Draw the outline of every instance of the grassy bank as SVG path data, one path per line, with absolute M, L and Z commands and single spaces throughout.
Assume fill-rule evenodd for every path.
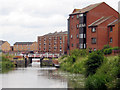
M 64 71 L 66 71 L 72 73 L 82 74 L 86 77 L 85 84 L 85 88 L 90 89 L 106 89 L 111 88 L 120 89 L 120 56 L 111 56 L 105 57 L 103 52 L 102 51 L 98 51 L 90 53 L 90 54 L 85 50 L 75 50 L 70 53 L 70 56 L 64 56 L 59 59 L 60 65 L 60 69 Z
M 13 63 L 10 61 L 8 57 L 11 57 L 7 55 L 2 55 L 0 56 L 1 60 L 0 63 L 1 73 L 3 73 L 7 72 L 15 67 Z

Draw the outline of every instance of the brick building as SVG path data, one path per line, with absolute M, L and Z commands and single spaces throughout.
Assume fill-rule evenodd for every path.
M 37 44 L 38 46 L 37 42 L 16 42 L 13 47 L 13 51 L 16 52 L 27 52 L 32 51 L 37 52 L 38 51 L 38 47 Z
M 50 33 L 42 36 L 38 36 L 38 49 L 39 53 L 46 53 L 46 52 L 50 53 L 59 54 L 63 54 L 67 53 L 67 33 L 68 35 L 67 31 L 63 32 L 62 31 L 60 32 Z
M 11 50 L 10 45 L 7 41 L 0 40 L 0 50 L 2 50 L 2 52 L 9 52 Z
M 118 19 L 118 12 L 112 8 L 104 2 L 101 3 L 93 4 L 86 7 L 82 9 L 74 9 L 72 13 L 72 14 L 69 15 L 68 22 L 68 49 L 71 50 L 78 48 L 79 49 L 91 48 L 92 50 L 96 50 L 101 49 L 107 44 L 111 45 L 113 47 L 120 47 L 118 43 L 119 42 L 120 42 L 118 39 L 120 35 L 117 34 L 119 33 L 118 26 L 117 27 L 118 23 L 117 21 Z M 111 24 L 113 23 L 114 25 Z M 111 31 L 109 30 L 112 29 Z M 114 23 L 115 21 L 116 23 Z

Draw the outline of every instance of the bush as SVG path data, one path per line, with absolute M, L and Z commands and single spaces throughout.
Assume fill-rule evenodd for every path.
M 103 50 L 106 49 L 111 48 L 109 45 L 104 45 Z
M 6 55 L 3 55 L 2 58 L 2 73 L 6 72 L 13 68 L 14 66 L 14 65 L 7 57 L 6 59 Z
M 118 47 L 114 47 L 113 50 L 120 50 L 120 48 Z
M 85 64 L 86 68 L 86 72 L 85 76 L 87 77 L 87 76 L 95 74 L 98 67 L 100 67 L 100 66 L 103 62 L 104 58 L 103 54 L 100 52 L 91 52 L 93 53 L 89 54 L 88 58 Z
M 106 48 L 108 49 L 104 49 L 103 51 L 105 55 L 108 55 L 112 53 L 112 48 Z
M 86 49 L 74 49 L 76 50 L 72 50 L 70 53 L 70 55 L 73 55 L 77 57 L 80 56 L 84 57 L 88 54 L 87 53 Z
M 106 84 L 105 86 L 106 82 L 106 76 L 101 74 L 102 75 L 98 75 L 94 74 L 96 75 L 90 76 L 88 77 L 85 83 L 85 87 L 90 90 L 97 90 L 95 89 L 100 90 L 104 90 L 105 89 L 106 90 L 107 88 Z
M 119 74 L 120 76 L 120 59 L 119 58 L 114 56 L 115 57 L 111 56 L 113 57 L 109 57 L 105 60 L 104 61 L 100 68 L 98 70 L 97 68 L 96 75 L 98 75 L 102 74 L 106 76 L 106 86 L 109 88 L 120 88 L 120 84 L 119 80 L 120 82 L 119 78 L 120 80 Z

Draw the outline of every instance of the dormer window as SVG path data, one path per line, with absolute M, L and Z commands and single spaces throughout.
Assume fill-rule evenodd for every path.
M 96 32 L 96 28 L 94 26 L 92 29 L 92 32 Z

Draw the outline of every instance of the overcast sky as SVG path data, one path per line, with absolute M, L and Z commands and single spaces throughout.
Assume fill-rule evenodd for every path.
M 118 1 L 120 1 L 120 0 L 0 0 L 0 39 L 5 40 L 7 40 L 12 46 L 15 42 L 20 41 L 37 41 L 37 36 L 40 36 L 51 32 L 60 31 L 66 31 L 67 29 L 67 21 L 68 15 L 72 12 L 74 8 L 78 8 L 79 9 L 89 5 L 90 4 L 99 3 L 104 1 L 116 10 L 118 11 Z

